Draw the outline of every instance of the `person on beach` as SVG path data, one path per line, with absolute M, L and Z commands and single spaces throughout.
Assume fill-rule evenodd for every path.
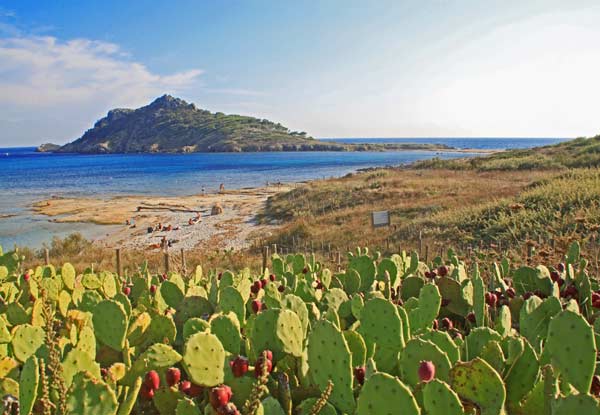
M 222 193 L 225 191 L 225 188 L 223 183 L 221 183 L 219 187 L 219 192 Z

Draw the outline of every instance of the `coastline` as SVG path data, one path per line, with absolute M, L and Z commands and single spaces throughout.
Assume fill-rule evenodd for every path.
M 219 193 L 212 193 L 175 197 L 137 195 L 121 196 L 106 198 L 50 198 L 34 203 L 31 207 L 36 214 L 46 216 L 51 222 L 64 223 L 91 223 L 99 225 L 116 225 L 120 226 L 94 241 L 99 245 L 105 247 L 141 250 L 159 250 L 162 237 L 172 242 L 171 249 L 183 248 L 190 249 L 205 245 L 209 245 L 214 248 L 239 250 L 248 246 L 253 233 L 259 232 L 263 235 L 269 234 L 274 225 L 263 225 L 255 222 L 255 216 L 264 205 L 268 197 L 291 189 L 294 185 L 285 185 L 232 190 Z M 210 211 L 218 203 L 222 208 L 222 213 L 213 216 Z M 148 228 L 156 228 L 160 222 L 164 229 L 148 232 Z M 198 216 L 200 220 L 191 224 L 190 220 Z M 128 220 L 135 225 L 126 225 Z

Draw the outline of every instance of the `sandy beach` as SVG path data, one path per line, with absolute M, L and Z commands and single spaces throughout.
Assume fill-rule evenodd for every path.
M 189 249 L 204 246 L 223 249 L 242 249 L 250 244 L 253 236 L 259 233 L 263 236 L 269 234 L 274 225 L 259 225 L 254 218 L 269 197 L 279 192 L 290 190 L 291 186 L 283 185 L 263 188 L 242 189 L 208 194 L 177 197 L 142 196 L 126 196 L 103 199 L 99 198 L 53 198 L 37 202 L 32 207 L 37 214 L 48 216 L 52 222 L 69 223 L 93 223 L 103 225 L 122 225 L 121 229 L 110 226 L 111 231 L 95 242 L 107 247 L 131 249 L 159 250 L 162 238 L 171 241 L 171 247 Z M 218 203 L 222 208 L 222 213 L 213 216 L 210 211 Z M 190 219 L 200 218 L 191 225 Z M 163 230 L 156 229 L 160 223 Z M 134 225 L 127 225 L 127 220 Z M 148 228 L 154 228 L 150 233 Z

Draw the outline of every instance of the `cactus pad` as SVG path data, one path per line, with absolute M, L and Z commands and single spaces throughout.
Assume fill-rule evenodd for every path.
M 33 408 L 37 395 L 39 380 L 39 369 L 37 359 L 32 355 L 24 364 L 20 375 L 19 392 L 20 414 L 23 415 L 29 415 Z
M 107 384 L 101 381 L 93 379 L 81 372 L 73 378 L 73 383 L 67 396 L 67 409 L 69 414 L 88 415 L 112 415 L 116 414 L 118 408 L 117 401 L 115 394 Z
M 225 351 L 222 344 L 215 335 L 208 333 L 201 332 L 190 336 L 185 344 L 183 358 L 183 366 L 193 382 L 199 385 L 209 387 L 215 386 L 223 382 L 224 377 Z
M 504 406 L 506 393 L 503 381 L 499 374 L 486 362 L 480 358 L 476 358 L 470 362 L 458 363 L 450 370 L 450 384 L 452 388 L 461 398 L 472 402 L 478 406 L 481 411 L 481 415 L 500 415 L 504 413 Z
M 96 338 L 106 345 L 115 350 L 119 351 L 123 349 L 127 333 L 128 323 L 127 316 L 123 307 L 120 303 L 112 300 L 104 300 L 97 304 L 94 309 L 93 316 L 93 321 Z
M 16 327 L 13 332 L 12 341 L 12 346 L 15 357 L 20 361 L 24 362 L 31 356 L 35 354 L 44 343 L 45 339 L 45 331 L 40 327 L 24 324 Z
M 464 415 L 464 409 L 458 396 L 446 383 L 436 379 L 434 379 L 426 384 L 423 390 L 423 407 L 428 415 Z
M 420 410 L 416 401 L 409 388 L 396 378 L 384 373 L 375 373 L 367 379 L 362 389 L 358 398 L 357 411 L 357 415 L 395 415 L 399 413 L 406 415 L 420 415 Z
M 435 378 L 446 381 L 448 377 L 451 366 L 450 362 L 446 354 L 433 343 L 417 338 L 415 338 L 406 343 L 406 347 L 402 350 L 399 362 L 399 366 L 402 380 L 414 387 L 418 385 L 420 381 L 418 372 L 421 361 L 431 361 L 435 366 Z

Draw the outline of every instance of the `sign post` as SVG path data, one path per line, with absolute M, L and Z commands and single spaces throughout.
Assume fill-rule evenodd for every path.
M 371 213 L 371 221 L 372 225 L 374 228 L 381 227 L 390 226 L 390 218 L 389 211 L 375 211 Z

